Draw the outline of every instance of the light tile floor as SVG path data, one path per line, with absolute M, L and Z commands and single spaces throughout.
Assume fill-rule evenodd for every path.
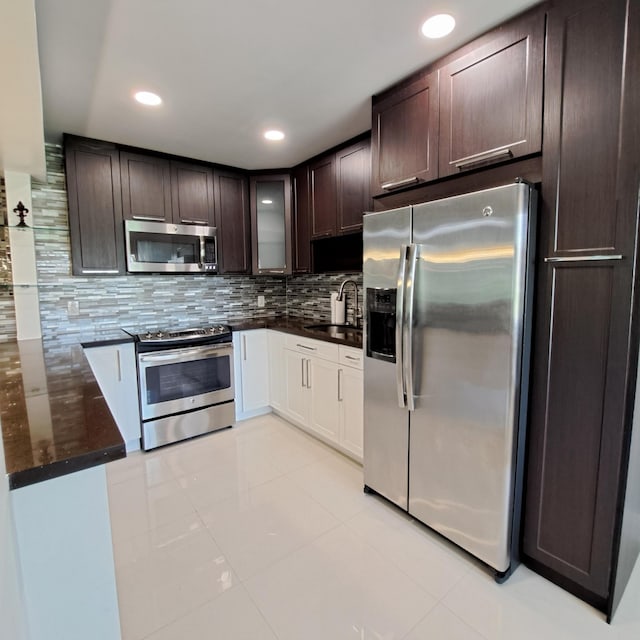
M 630 590 L 614 625 L 606 625 L 601 614 L 522 566 L 501 587 L 472 559 L 379 498 L 363 494 L 362 468 L 273 415 L 238 423 L 237 427 L 149 453 L 136 453 L 107 467 L 122 634 L 123 640 L 250 640 L 397 640 L 592 640 L 596 639 L 637 640 L 640 636 L 640 583 Z

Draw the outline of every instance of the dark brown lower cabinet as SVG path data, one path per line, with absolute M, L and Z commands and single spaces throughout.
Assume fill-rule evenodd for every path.
M 637 249 L 638 195 L 640 164 L 638 160 L 640 103 L 638 85 L 640 13 L 636 2 L 624 0 L 563 0 L 550 3 L 548 12 L 540 234 L 536 292 L 536 311 L 533 349 L 523 533 L 523 557 L 532 568 L 609 614 L 617 565 L 623 505 L 626 486 L 638 349 L 638 323 L 634 311 L 634 284 Z

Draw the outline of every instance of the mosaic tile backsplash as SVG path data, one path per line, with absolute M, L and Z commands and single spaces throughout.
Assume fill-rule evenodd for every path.
M 361 286 L 362 274 L 321 274 L 281 277 L 258 276 L 142 275 L 105 278 L 71 276 L 71 266 L 63 153 L 62 146 L 48 144 L 46 148 L 48 175 L 47 183 L 32 183 L 33 219 L 36 226 L 36 252 L 42 333 L 45 340 L 75 342 L 79 337 L 97 330 L 119 327 L 136 331 L 172 327 L 186 327 L 239 319 L 256 319 L 286 314 L 327 322 L 330 318 L 330 293 L 337 290 L 344 278 L 351 277 Z M 67 314 L 70 301 L 78 302 L 79 314 L 75 316 Z M 353 319 L 352 292 L 349 288 L 348 319 Z M 258 295 L 265 296 L 265 307 L 257 307 Z M 0 316 L 0 333 L 4 325 Z

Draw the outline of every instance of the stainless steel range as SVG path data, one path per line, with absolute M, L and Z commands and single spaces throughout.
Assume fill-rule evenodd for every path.
M 232 331 L 228 326 L 220 324 L 208 327 L 173 331 L 160 331 L 144 333 L 134 335 L 136 342 L 142 434 L 142 448 L 146 450 L 234 425 L 235 417 Z

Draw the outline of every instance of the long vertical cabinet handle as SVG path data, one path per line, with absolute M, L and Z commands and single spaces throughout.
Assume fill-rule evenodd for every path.
M 412 353 L 413 339 L 414 301 L 416 270 L 419 257 L 418 245 L 412 244 L 409 248 L 408 257 L 409 269 L 406 286 L 406 303 L 407 309 L 405 315 L 405 320 L 403 328 L 403 371 L 406 388 L 407 408 L 411 411 L 415 410 L 415 406 Z
M 311 390 L 310 370 L 310 360 L 306 358 L 306 368 L 307 388 Z
M 117 376 L 117 382 L 122 382 L 122 377 L 121 360 L 120 351 L 117 347 L 116 350 L 116 354 Z
M 396 307 L 395 345 L 396 361 L 396 379 L 398 403 L 400 408 L 406 408 L 406 398 L 403 359 L 403 334 L 404 310 L 404 302 L 406 283 L 407 257 L 409 250 L 409 245 L 402 245 L 400 255 L 397 282 Z
M 340 403 L 341 402 L 343 401 L 342 392 L 342 375 L 343 371 L 342 369 L 338 369 L 338 377 L 337 398 Z
M 301 387 L 305 388 L 306 387 L 305 380 L 305 359 L 301 357 Z
M 246 335 L 243 335 L 242 338 L 243 356 L 243 360 L 246 361 L 247 359 L 247 350 L 246 339 Z

